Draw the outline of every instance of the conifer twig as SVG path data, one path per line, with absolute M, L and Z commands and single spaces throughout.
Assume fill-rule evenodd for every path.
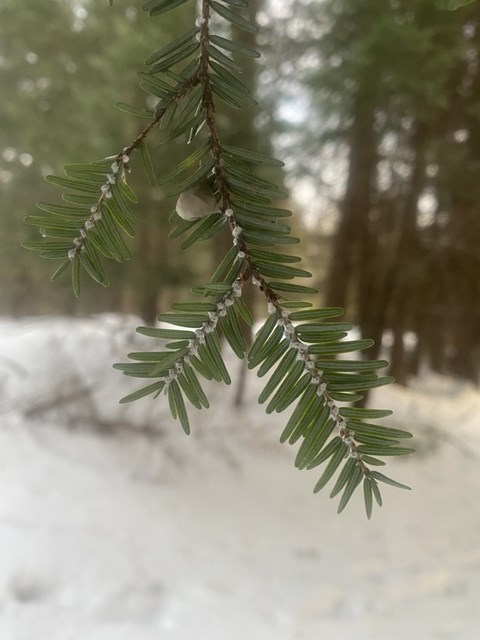
M 100 186 L 101 194 L 90 210 L 91 215 L 85 221 L 83 225 L 80 229 L 80 235 L 73 240 L 73 248 L 69 250 L 68 255 L 69 260 L 73 261 L 77 255 L 84 250 L 85 244 L 89 231 L 95 227 L 95 223 L 101 219 L 102 213 L 102 207 L 105 201 L 112 197 L 112 188 L 119 179 L 126 182 L 126 174 L 130 172 L 130 168 L 129 164 L 132 153 L 136 151 L 148 136 L 161 121 L 165 114 L 167 108 L 162 105 L 162 109 L 157 109 L 154 116 L 130 144 L 126 146 L 118 153 L 110 158 L 112 162 L 106 182 Z M 184 81 L 175 93 L 171 98 L 170 102 L 175 102 L 186 96 L 193 88 L 199 84 L 200 80 L 196 73 L 194 76 Z

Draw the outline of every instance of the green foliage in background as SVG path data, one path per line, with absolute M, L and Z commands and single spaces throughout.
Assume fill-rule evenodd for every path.
M 478 0 L 442 0 L 438 3 L 440 7 L 450 10 L 455 10 L 467 5 L 471 4 Z
M 480 73 L 477 61 L 480 55 L 480 2 L 473 2 L 456 11 L 448 11 L 436 0 L 387 2 L 380 0 L 298 0 L 285 6 L 280 18 L 270 25 L 267 54 L 273 80 L 263 86 L 272 102 L 284 158 L 293 158 L 292 171 L 311 188 L 312 198 L 308 204 L 329 240 L 326 249 L 331 252 L 323 300 L 324 304 L 343 307 L 364 338 L 372 338 L 376 344 L 366 354 L 374 360 L 380 355 L 383 336 L 388 336 L 390 348 L 388 373 L 405 386 L 428 368 L 441 375 L 461 377 L 478 385 L 480 378 L 479 342 L 480 298 L 480 264 L 478 260 L 480 189 Z M 302 106 L 304 116 L 298 123 L 279 106 L 278 91 L 282 87 L 290 104 Z M 308 265 L 317 272 L 322 268 L 325 251 L 318 251 L 317 263 Z
M 111 287 L 100 297 L 95 286 L 85 281 L 80 301 L 73 301 L 67 280 L 60 280 L 55 288 L 46 286 L 51 269 L 51 263 L 40 264 L 32 252 L 18 252 L 17 248 L 21 241 L 38 239 L 37 231 L 22 224 L 23 217 L 32 212 L 32 201 L 49 201 L 56 196 L 56 188 L 44 179 L 45 175 L 61 172 L 64 159 L 75 150 L 75 159 L 80 162 L 102 157 L 122 139 L 133 138 L 139 121 L 111 107 L 116 102 L 135 102 L 148 109 L 149 96 L 137 85 L 138 60 L 148 56 L 151 43 L 166 44 L 174 26 L 187 28 L 191 18 L 185 10 L 166 16 L 161 24 L 152 20 L 130 1 L 123 2 L 111 10 L 102 2 L 71 3 L 58 0 L 47 2 L 5 0 L 0 5 L 0 82 L 5 99 L 0 105 L 0 204 L 2 212 L 2 227 L 0 231 L 0 266 L 2 277 L 1 313 L 25 314 L 55 312 L 85 312 L 113 310 L 141 313 L 146 321 L 151 321 L 159 287 L 167 299 L 177 287 L 188 281 L 191 271 L 188 264 L 182 264 L 174 243 L 168 243 L 168 201 L 165 190 L 158 186 L 153 188 L 134 171 L 131 177 L 132 185 L 142 202 L 141 225 L 135 238 L 125 238 L 133 259 L 129 265 L 117 263 L 110 269 Z M 169 163 L 181 160 L 181 149 L 174 144 L 167 155 L 157 154 L 154 166 L 159 174 L 168 172 Z M 211 267 L 211 256 L 203 249 L 198 256 L 197 269 L 207 275 Z M 132 166 L 142 163 L 140 158 L 133 158 Z
M 400 441 L 412 434 L 377 423 L 391 412 L 354 406 L 366 391 L 388 384 L 393 378 L 375 373 L 388 364 L 381 360 L 343 359 L 343 354 L 359 352 L 371 346 L 371 340 L 347 340 L 351 325 L 337 320 L 343 309 L 314 307 L 305 297 L 318 292 L 296 280 L 311 277 L 290 250 L 298 241 L 287 222 L 291 212 L 279 203 L 288 196 L 274 182 L 260 175 L 258 168 L 282 166 L 274 157 L 226 142 L 217 108 L 221 101 L 233 111 L 256 105 L 250 90 L 240 78 L 243 59 L 252 60 L 261 56 L 257 49 L 236 36 L 238 30 L 254 34 L 258 27 L 243 15 L 247 0 L 202 0 L 197 19 L 193 0 L 151 0 L 142 7 L 154 19 L 182 5 L 189 7 L 192 25 L 146 58 L 146 71 L 140 72 L 140 87 L 151 97 L 147 105 L 121 103 L 117 107 L 144 121 L 129 143 L 117 143 L 116 152 L 100 161 L 66 165 L 63 175 L 48 175 L 47 180 L 62 190 L 62 201 L 39 203 L 40 213 L 26 217 L 26 221 L 38 229 L 42 238 L 25 242 L 25 247 L 60 263 L 52 278 L 69 273 L 76 296 L 86 275 L 105 287 L 109 282 L 105 263 L 126 261 L 131 255 L 125 237 L 134 236 L 138 224 L 133 210 L 138 201 L 130 176 L 133 158 L 140 156 L 147 179 L 152 186 L 167 186 L 169 196 L 179 198 L 175 212 L 170 216 L 171 238 L 182 238 L 182 249 L 189 249 L 228 230 L 231 244 L 207 283 L 193 288 L 194 301 L 173 304 L 170 312 L 159 314 L 160 327 L 143 326 L 137 330 L 155 341 L 151 350 L 128 354 L 131 362 L 116 364 L 116 368 L 147 383 L 121 401 L 130 402 L 148 396 L 165 395 L 173 415 L 187 434 L 191 431 L 187 403 L 200 410 L 210 406 L 200 379 L 229 384 L 231 380 L 222 353 L 222 336 L 239 358 L 247 357 L 249 367 L 268 379 L 259 399 L 269 413 L 291 411 L 280 441 L 299 445 L 295 463 L 299 469 L 322 469 L 314 489 L 316 493 L 332 480 L 331 497 L 339 496 L 338 512 L 342 511 L 361 484 L 366 512 L 370 518 L 374 499 L 381 506 L 380 483 L 408 488 L 372 468 L 385 465 L 383 458 L 412 453 Z M 253 326 L 252 311 L 245 302 L 244 287 L 251 282 L 264 298 L 268 314 L 249 349 L 242 325 Z M 183 159 L 157 180 L 152 157 L 169 156 L 171 148 L 182 148 Z M 205 210 L 193 216 L 190 209 L 201 194 Z M 158 148 L 150 146 L 153 134 Z

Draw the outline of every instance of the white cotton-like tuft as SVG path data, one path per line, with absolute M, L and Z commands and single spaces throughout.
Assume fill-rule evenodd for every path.
M 205 340 L 205 335 L 204 330 L 200 329 L 199 329 L 195 331 L 195 332 L 197 340 L 196 339 L 197 344 L 197 348 L 199 344 L 200 345 L 204 344 Z
M 207 183 L 202 183 L 184 191 L 179 196 L 175 207 L 178 215 L 185 220 L 193 220 L 205 217 L 214 213 L 219 213 L 219 208 L 211 189 Z
M 232 295 L 236 297 L 240 297 L 242 294 L 242 285 L 237 281 L 235 281 L 232 286 Z

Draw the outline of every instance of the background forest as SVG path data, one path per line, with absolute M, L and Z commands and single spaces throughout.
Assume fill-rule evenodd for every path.
M 261 25 L 259 45 L 265 53 L 260 63 L 246 68 L 246 83 L 257 88 L 261 111 L 222 112 L 233 144 L 238 136 L 252 148 L 266 150 L 272 141 L 276 151 L 287 163 L 286 172 L 309 265 L 317 276 L 322 304 L 343 306 L 365 337 L 375 337 L 377 351 L 383 337 L 391 346 L 391 373 L 403 385 L 423 362 L 436 371 L 478 381 L 479 290 L 478 225 L 480 146 L 480 7 L 475 3 L 456 12 L 445 11 L 436 0 L 385 2 L 381 0 L 294 2 L 269 5 L 253 0 L 248 11 Z M 132 245 L 134 260 L 111 273 L 112 288 L 101 292 L 91 284 L 78 303 L 73 301 L 67 281 L 49 285 L 51 268 L 18 246 L 36 233 L 22 225 L 23 217 L 34 210 L 34 202 L 52 196 L 43 176 L 60 171 L 65 162 L 86 161 L 113 153 L 120 140 L 129 140 L 137 127 L 133 118 L 113 108 L 116 101 L 145 105 L 148 97 L 138 85 L 137 73 L 152 47 L 167 42 L 173 28 L 190 22 L 189 9 L 182 8 L 160 21 L 152 21 L 133 3 L 120 3 L 110 11 L 106 4 L 58 1 L 44 3 L 3 1 L 0 6 L 0 77 L 4 98 L 0 107 L 1 244 L 2 295 L 0 313 L 15 315 L 53 312 L 80 313 L 108 310 L 134 312 L 151 322 L 160 306 L 165 307 L 175 288 L 191 279 L 192 273 L 208 273 L 214 259 L 209 246 L 195 256 L 196 265 L 179 255 L 177 243 L 168 241 L 168 217 L 174 203 L 161 188 L 135 181 L 141 203 L 139 233 Z M 154 157 L 158 175 L 164 174 L 178 161 L 174 147 Z M 256 35 L 240 33 L 252 43 Z
M 58 264 L 21 248 L 22 242 L 39 239 L 38 230 L 22 222 L 39 201 L 53 202 L 60 197 L 44 176 L 61 173 L 65 163 L 89 162 L 115 153 L 145 125 L 116 102 L 152 108 L 155 101 L 141 87 L 144 59 L 193 26 L 193 0 L 153 20 L 131 0 L 55 0 L 0 0 L 0 340 L 0 637 L 4 640 L 153 640 L 313 640 L 324 636 L 334 640 L 477 640 L 480 587 L 479 528 L 480 388 L 480 3 L 451 0 L 251 0 L 241 14 L 259 23 L 259 34 L 232 29 L 234 39 L 263 52 L 260 60 L 242 59 L 243 78 L 260 104 L 237 111 L 217 100 L 217 121 L 225 142 L 279 157 L 286 167 L 264 169 L 264 177 L 284 184 L 290 194 L 291 223 L 318 293 L 313 305 L 343 306 L 356 335 L 377 340 L 365 356 L 388 358 L 397 383 L 371 391 L 371 405 L 394 410 L 388 425 L 413 432 L 416 455 L 387 461 L 393 476 L 413 487 L 411 493 L 385 487 L 385 503 L 368 522 L 360 498 L 338 517 L 328 495 L 313 495 L 311 478 L 292 467 L 295 450 L 279 445 L 279 419 L 257 405 L 261 384 L 252 371 L 246 379 L 227 350 L 234 391 L 205 384 L 213 408 L 197 415 L 187 439 L 162 399 L 119 405 L 117 400 L 135 388 L 111 366 L 132 350 L 147 348 L 145 338 L 134 331 L 140 320 L 149 324 L 173 302 L 188 300 L 189 287 L 207 281 L 232 241 L 228 233 L 182 252 L 168 219 L 176 203 L 164 186 L 147 184 L 140 158 L 133 155 L 130 181 L 139 198 L 137 236 L 129 241 L 131 262 L 107 265 L 111 284 L 107 290 L 84 277 L 80 299 L 75 299 L 68 276 L 49 282 Z M 150 148 L 157 176 L 166 175 L 186 154 L 183 139 L 162 148 L 156 131 Z M 246 285 L 243 297 L 261 321 L 266 307 Z M 445 5 L 466 4 L 454 12 Z

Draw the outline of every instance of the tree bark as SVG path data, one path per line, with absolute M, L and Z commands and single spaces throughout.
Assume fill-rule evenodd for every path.
M 359 90 L 355 101 L 353 119 L 349 135 L 350 156 L 348 176 L 345 194 L 341 208 L 340 223 L 335 237 L 326 294 L 326 301 L 329 306 L 347 307 L 350 300 L 351 288 L 359 275 L 367 297 L 369 285 L 368 279 L 369 265 L 362 266 L 362 260 L 368 259 L 370 246 L 369 221 L 369 213 L 371 206 L 372 187 L 374 182 L 377 158 L 376 151 L 377 147 L 374 129 L 374 97 L 370 94 Z
M 390 309 L 391 327 L 394 341 L 392 349 L 389 373 L 394 376 L 398 384 L 406 385 L 409 377 L 409 358 L 405 343 L 406 332 L 412 328 L 416 302 L 420 302 L 418 293 L 420 285 L 419 261 L 420 253 L 417 224 L 417 215 L 418 201 L 424 187 L 425 171 L 425 155 L 429 132 L 426 123 L 417 122 L 412 139 L 412 147 L 415 155 L 409 189 L 402 214 L 402 228 L 396 249 L 395 280 L 393 288 L 389 289 L 390 295 Z

